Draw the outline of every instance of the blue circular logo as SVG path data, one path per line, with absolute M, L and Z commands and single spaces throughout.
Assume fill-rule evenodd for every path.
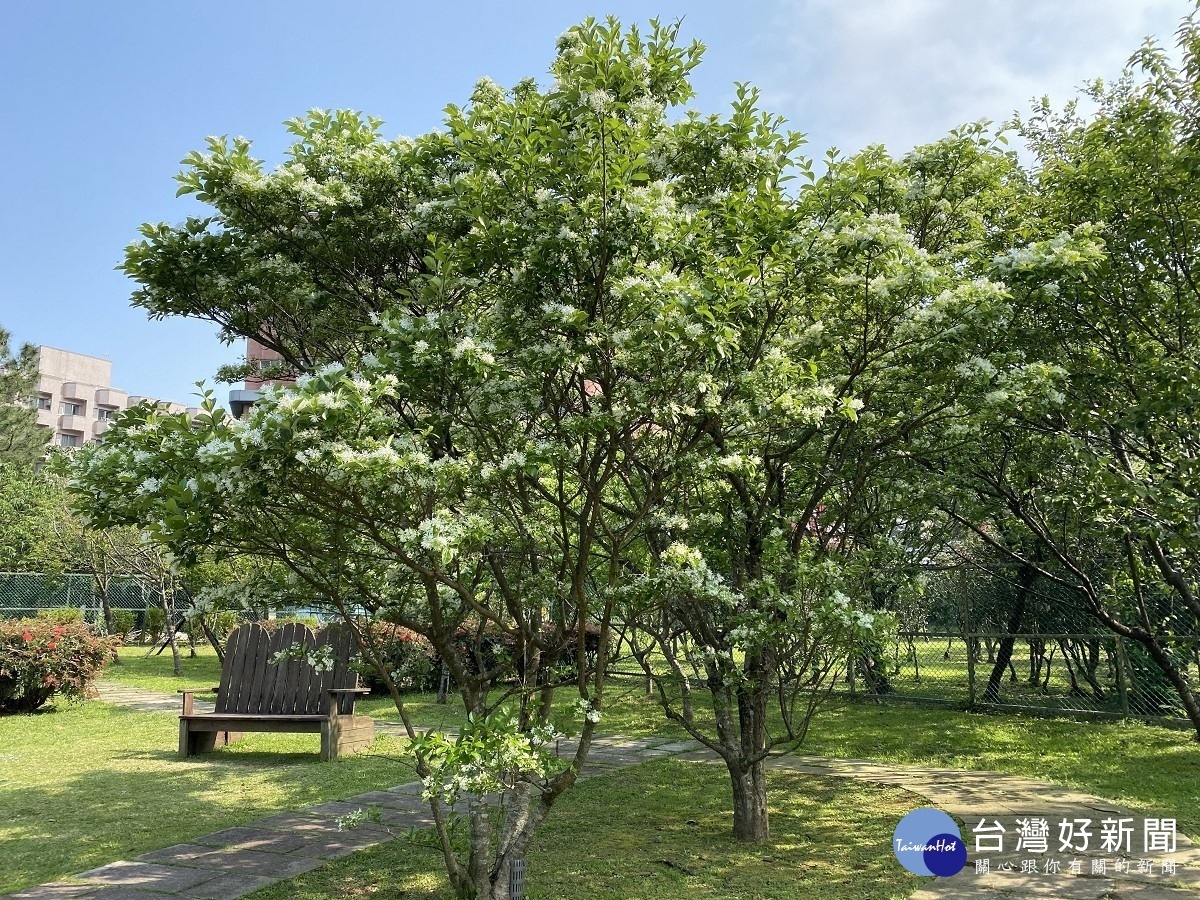
M 948 814 L 935 808 L 920 808 L 902 817 L 895 830 L 893 840 L 893 851 L 898 861 L 909 871 L 917 875 L 947 877 L 957 874 L 965 866 L 967 859 L 967 850 L 956 823 Z

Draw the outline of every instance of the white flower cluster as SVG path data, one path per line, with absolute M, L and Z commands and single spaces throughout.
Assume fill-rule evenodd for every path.
M 486 342 L 478 342 L 470 335 L 462 337 L 451 350 L 451 355 L 457 360 L 465 357 L 477 360 L 491 366 L 496 362 L 492 346 Z
M 1103 255 L 1103 246 L 1099 238 L 1099 229 L 1092 223 L 1082 223 L 1069 232 L 1064 231 L 1047 241 L 1037 242 L 1013 249 L 995 258 L 992 263 L 996 271 L 1006 277 L 1018 273 L 1027 273 L 1043 267 L 1073 267 L 1098 261 Z M 1053 288 L 1057 292 L 1057 283 Z
M 854 219 L 840 228 L 837 233 L 838 243 L 847 246 L 863 247 L 869 245 L 884 247 L 910 244 L 910 239 L 901 222 L 898 214 L 872 214 L 859 219 Z
M 579 310 L 575 307 L 565 303 L 557 302 L 547 302 L 542 305 L 542 311 L 556 318 L 564 324 L 571 324 Z
M 995 375 L 997 371 L 995 365 L 988 360 L 978 356 L 973 356 L 969 360 L 957 364 L 955 368 L 958 373 L 964 377 L 980 376 L 989 379 Z
M 289 661 L 304 661 L 315 671 L 321 673 L 332 671 L 336 662 L 336 658 L 332 647 L 325 645 L 314 648 L 306 644 L 295 644 L 274 654 L 270 659 L 271 664 L 276 665 Z
M 588 721 L 594 724 L 601 721 L 601 714 L 598 710 L 594 708 L 590 700 L 582 698 L 577 701 L 576 707 L 580 715 Z
M 585 101 L 594 113 L 598 115 L 602 115 L 608 110 L 612 103 L 612 96 L 603 90 L 596 90 L 586 94 Z
M 875 628 L 877 618 L 875 614 L 854 609 L 849 598 L 842 591 L 835 591 L 830 599 L 830 610 L 833 616 L 841 621 L 844 625 L 861 630 L 869 631 Z
M 148 477 L 140 484 L 136 490 L 136 494 L 146 495 L 154 493 L 159 490 L 162 484 L 162 480 L 154 477 Z
M 557 759 L 543 748 L 564 737 L 550 725 L 538 725 L 523 733 L 505 735 L 503 740 L 487 739 L 476 740 L 468 733 L 454 746 L 451 754 L 442 755 L 432 767 L 433 771 L 422 779 L 423 788 L 422 795 L 427 802 L 438 799 L 453 805 L 464 794 L 482 796 L 510 788 L 518 781 L 533 781 L 548 778 L 562 767 Z M 446 749 L 447 740 L 438 734 L 432 741 L 435 751 Z

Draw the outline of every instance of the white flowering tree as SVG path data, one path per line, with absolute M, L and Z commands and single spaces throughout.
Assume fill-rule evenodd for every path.
M 459 739 L 415 742 L 450 880 L 463 896 L 501 897 L 540 824 L 583 766 L 604 706 L 604 674 L 614 614 L 646 550 L 648 529 L 721 411 L 723 384 L 760 356 L 775 382 L 799 370 L 772 335 L 771 293 L 809 244 L 790 238 L 799 212 L 781 192 L 799 138 L 756 109 L 754 92 L 742 90 L 729 118 L 666 113 L 691 98 L 688 76 L 702 49 L 677 45 L 674 28 L 653 25 L 646 36 L 613 23 L 587 23 L 564 34 L 547 88 L 528 80 L 509 90 L 481 81 L 467 106 L 449 108 L 444 130 L 413 139 L 383 140 L 378 122 L 350 113 L 315 113 L 289 124 L 297 139 L 287 163 L 267 173 L 244 140 L 213 139 L 180 176 L 182 189 L 214 208 L 209 218 L 143 228 L 143 239 L 129 248 L 125 269 L 140 285 L 134 300 L 155 316 L 188 315 L 219 323 L 229 337 L 253 337 L 274 348 L 298 378 L 294 388 L 268 390 L 243 421 L 230 421 L 209 400 L 197 421 L 144 408 L 121 416 L 102 446 L 85 448 L 75 463 L 76 488 L 90 517 L 101 524 L 136 524 L 185 560 L 207 551 L 271 559 L 306 597 L 317 597 L 358 630 L 363 656 L 380 669 L 407 724 L 405 706 L 362 622 L 385 619 L 427 637 L 452 676 L 471 718 Z M 855 406 L 806 380 L 779 403 L 792 422 Z M 457 853 L 440 800 L 457 800 L 465 805 L 471 837 L 466 855 Z M 565 724 L 580 733 L 572 755 L 561 760 L 549 748 Z M 771 339 L 758 350 L 743 345 L 756 334 Z
M 1048 404 L 1029 405 L 1002 398 L 1003 415 L 981 430 L 972 451 L 939 461 L 938 489 L 959 518 L 1020 565 L 1070 589 L 1095 621 L 1146 655 L 1162 673 L 1200 737 L 1200 704 L 1195 695 L 1196 656 L 1191 636 L 1200 628 L 1197 456 L 1198 371 L 1200 367 L 1200 293 L 1194 276 L 1200 196 L 1195 179 L 1200 28 L 1189 19 L 1178 32 L 1183 64 L 1176 69 L 1169 54 L 1150 41 L 1134 56 L 1122 77 L 1110 84 L 1094 83 L 1084 94 L 1092 113 L 1084 117 L 1073 103 L 1060 112 L 1043 102 L 1021 127 L 1036 160 L 1034 191 L 1020 216 L 1026 224 L 1013 250 L 995 257 L 991 268 L 1010 285 L 1021 326 L 1012 333 L 1014 348 L 1051 368 L 1055 384 Z M 987 520 L 1001 527 L 985 532 L 977 527 Z
M 974 429 L 1003 394 L 1015 398 L 1047 391 L 1046 366 L 1030 366 L 1006 344 L 1012 309 L 1004 283 L 987 277 L 980 250 L 1006 237 L 997 227 L 1020 180 L 1015 160 L 980 126 L 971 126 L 896 161 L 876 147 L 848 160 L 829 159 L 829 173 L 788 201 L 785 243 L 760 242 L 754 263 L 715 288 L 711 276 L 686 274 L 675 290 L 682 296 L 739 298 L 748 312 L 730 321 L 735 333 L 709 371 L 687 420 L 661 429 L 698 429 L 668 479 L 663 502 L 646 529 L 642 557 L 632 556 L 626 636 L 667 715 L 723 758 L 732 780 L 735 837 L 759 841 L 767 836 L 766 759 L 798 747 L 851 655 L 862 657 L 860 677 L 871 674 L 880 629 L 877 564 L 892 567 L 935 507 L 918 482 L 926 477 L 913 458 L 955 452 L 975 439 Z M 748 246 L 766 219 L 738 219 L 740 245 Z

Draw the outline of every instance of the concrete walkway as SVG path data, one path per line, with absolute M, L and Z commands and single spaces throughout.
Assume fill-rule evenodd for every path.
M 1040 897 L 1074 900 L 1198 900 L 1200 892 L 1200 850 L 1180 835 L 1174 853 L 1098 853 L 1103 819 L 1130 818 L 1132 850 L 1141 850 L 1144 818 L 1108 801 L 1043 782 L 1005 774 L 806 756 L 773 760 L 775 768 L 904 788 L 966 823 L 961 832 L 969 850 L 968 866 L 955 877 L 933 880 L 912 895 L 912 900 L 991 900 Z M 167 896 L 212 900 L 241 897 L 402 833 L 433 823 L 428 807 L 421 801 L 419 781 L 276 815 L 78 874 L 73 881 L 36 886 L 8 896 L 14 900 L 48 900 L 54 898 L 165 900 Z M 694 742 L 659 739 L 629 739 L 616 736 L 596 740 L 583 777 L 610 774 L 656 757 L 670 756 L 689 761 L 716 763 L 720 760 Z M 102 700 L 145 711 L 178 712 L 178 698 L 112 684 L 100 685 Z M 1017 819 L 1044 818 L 1051 824 L 1047 853 L 1016 852 Z M 1090 819 L 1091 850 L 1058 853 L 1059 820 Z M 1005 852 L 976 853 L 974 829 L 983 819 L 987 827 L 1004 826 Z M 381 822 L 340 831 L 337 818 L 373 805 L 381 809 Z M 1174 875 L 1161 874 L 1164 858 L 1175 864 Z M 1022 863 L 1036 860 L 1037 872 L 1022 872 Z M 978 863 L 987 858 L 990 872 L 980 873 Z M 1062 866 L 1060 872 L 1045 871 L 1054 860 Z M 1071 874 L 1073 862 L 1081 874 Z
M 182 708 L 182 701 L 180 696 L 151 691 L 114 682 L 99 682 L 95 685 L 98 692 L 98 699 L 104 702 L 143 712 L 165 712 L 179 715 Z M 193 707 L 197 713 L 211 713 L 214 709 L 213 701 L 204 698 L 213 696 L 212 694 L 196 693 Z

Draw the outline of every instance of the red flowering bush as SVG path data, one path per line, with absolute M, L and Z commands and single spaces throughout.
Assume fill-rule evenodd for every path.
M 93 694 L 92 685 L 105 664 L 115 657 L 118 642 L 115 638 L 98 636 L 84 623 L 58 623 L 48 618 L 0 620 L 0 713 L 33 712 L 56 694 L 71 700 L 81 700 Z

